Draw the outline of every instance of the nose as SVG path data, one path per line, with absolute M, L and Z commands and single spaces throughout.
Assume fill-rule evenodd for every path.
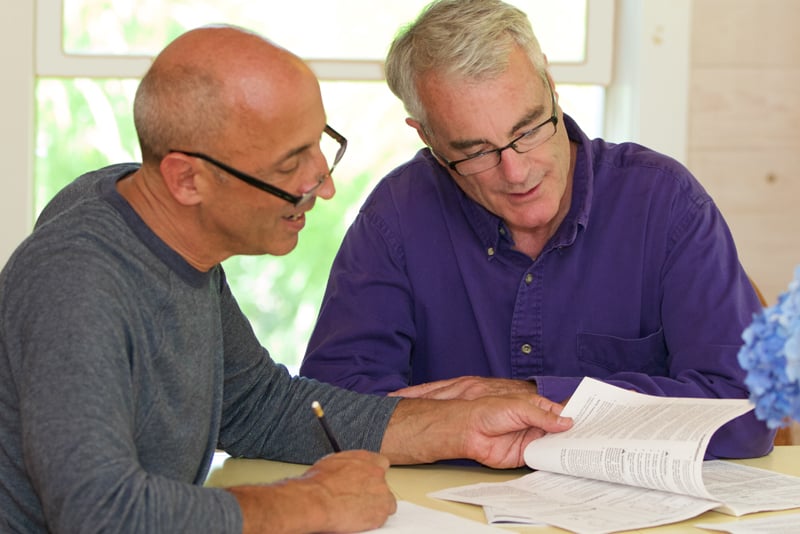
M 333 197 L 335 193 L 335 186 L 332 178 L 327 166 L 326 158 L 323 154 L 321 158 L 322 166 L 316 168 L 316 179 L 312 186 L 303 192 L 303 198 L 298 205 L 303 205 L 310 201 L 315 197 L 319 197 L 327 200 Z
M 335 193 L 335 185 L 332 178 L 331 174 L 326 172 L 321 183 L 318 186 L 315 193 L 317 197 L 327 200 L 333 197 Z
M 499 167 L 504 177 L 508 182 L 515 183 L 521 183 L 526 181 L 530 165 L 527 159 L 528 153 L 518 153 L 510 147 L 508 147 L 500 153 L 501 159 Z
M 328 161 L 328 156 L 322 151 L 322 144 L 320 144 L 319 151 L 321 162 L 323 166 L 319 171 L 324 173 L 321 182 L 315 185 L 315 195 L 319 197 L 327 200 L 333 197 L 335 193 L 335 186 L 332 177 L 331 170 L 332 172 L 331 166 L 335 163 L 332 161 Z

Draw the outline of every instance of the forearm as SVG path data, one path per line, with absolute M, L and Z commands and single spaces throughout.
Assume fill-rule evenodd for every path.
M 249 325 L 243 315 L 237 311 L 225 314 L 225 341 L 226 345 L 224 402 L 222 424 L 218 446 L 233 456 L 260 457 L 296 463 L 311 464 L 332 450 L 311 409 L 312 401 L 318 401 L 325 409 L 326 417 L 337 435 L 344 449 L 363 449 L 377 451 L 396 400 L 383 397 L 362 395 L 301 377 L 293 377 L 281 366 L 276 365 L 254 337 Z M 231 306 L 236 305 L 230 297 Z
M 401 400 L 391 418 L 382 442 L 381 451 L 394 464 L 428 463 L 440 460 L 462 458 L 472 459 L 492 467 L 502 468 L 517 467 L 523 464 L 523 451 L 527 444 L 549 432 L 558 432 L 568 429 L 572 422 L 559 417 L 561 406 L 536 395 L 518 395 L 502 397 L 484 397 L 474 400 L 444 400 L 405 398 Z
M 453 400 L 443 401 L 424 399 L 403 399 L 398 404 L 389 422 L 381 446 L 381 454 L 387 456 L 392 464 L 414 464 L 431 463 L 443 459 L 467 457 L 463 453 L 462 430 L 454 427 L 453 423 L 455 418 L 463 421 L 467 401 Z M 449 418 L 446 414 L 453 414 Z

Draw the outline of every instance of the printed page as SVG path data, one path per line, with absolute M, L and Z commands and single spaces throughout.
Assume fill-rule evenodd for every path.
M 431 497 L 474 504 L 483 506 L 488 522 L 495 523 L 549 524 L 578 532 L 607 532 L 651 527 L 685 520 L 710 510 L 737 516 L 754 512 L 800 508 L 800 478 L 770 471 L 718 460 L 703 463 L 703 476 L 706 487 L 717 499 L 711 500 L 601 481 L 539 471 L 514 480 L 502 483 L 486 483 L 452 488 L 431 493 Z
M 424 534 L 440 534 L 444 532 L 457 532 L 461 534 L 509 534 L 510 531 L 463 518 L 452 514 L 420 506 L 410 502 L 401 500 L 397 502 L 398 507 L 396 513 L 392 515 L 382 527 L 363 533 Z
M 746 399 L 706 399 L 657 397 L 627 390 L 585 377 L 563 410 L 562 415 L 573 417 L 575 424 L 570 430 L 561 433 L 549 434 L 529 444 L 525 452 L 525 462 L 530 468 L 706 498 L 713 499 L 703 485 L 702 472 L 703 457 L 711 436 L 723 424 L 753 409 Z
M 797 532 L 800 521 L 800 514 L 789 514 L 762 518 L 742 520 L 724 523 L 696 523 L 695 527 L 711 530 L 726 532 L 733 534 L 769 534 Z
M 789 475 L 719 460 L 704 462 L 703 469 L 703 479 L 708 492 L 724 505 L 715 509 L 715 511 L 737 516 L 755 512 L 781 510 L 800 507 L 800 477 Z
M 478 484 L 439 491 L 429 496 L 484 506 L 488 518 L 498 521 L 541 522 L 578 532 L 599 533 L 650 527 L 685 520 L 712 509 L 733 515 L 762 511 L 800 507 L 800 478 L 722 461 L 702 462 L 711 435 L 724 423 L 752 409 L 747 400 L 667 398 L 644 395 L 614 387 L 591 379 L 584 379 L 562 413 L 575 419 L 575 426 L 567 432 L 548 435 L 530 444 L 526 450 L 525 462 L 538 471 L 506 483 Z
M 515 480 L 502 483 L 485 483 L 446 489 L 429 494 L 430 497 L 482 505 L 488 521 L 495 523 L 512 522 L 528 524 L 544 523 L 581 533 L 602 533 L 651 527 L 689 519 L 716 507 L 720 503 L 703 499 L 641 488 L 538 471 Z

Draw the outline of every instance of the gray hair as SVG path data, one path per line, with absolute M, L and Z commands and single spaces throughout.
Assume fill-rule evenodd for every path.
M 402 28 L 392 43 L 385 62 L 386 79 L 390 89 L 402 101 L 409 116 L 424 125 L 427 115 L 417 93 L 417 80 L 422 74 L 435 69 L 446 75 L 476 80 L 489 79 L 500 74 L 507 68 L 509 55 L 515 46 L 519 46 L 525 51 L 541 77 L 546 78 L 547 63 L 526 14 L 517 8 L 498 0 L 438 0 L 426 7 L 414 22 Z

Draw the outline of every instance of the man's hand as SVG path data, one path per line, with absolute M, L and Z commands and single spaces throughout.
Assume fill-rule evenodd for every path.
M 500 396 L 521 394 L 533 395 L 537 394 L 536 382 L 516 379 L 496 378 L 488 378 L 473 376 L 465 376 L 451 379 L 436 381 L 403 388 L 388 394 L 390 396 L 396 396 L 410 398 L 447 399 L 460 399 L 471 400 L 486 396 Z
M 480 398 L 473 400 L 454 399 L 450 400 L 405 398 L 400 401 L 390 421 L 380 449 L 395 464 L 427 463 L 445 459 L 468 458 L 496 468 L 518 467 L 524 464 L 524 450 L 528 443 L 550 432 L 558 432 L 566 430 L 572 426 L 572 419 L 560 417 L 562 406 L 543 397 L 526 393 L 513 395 Z
M 465 457 L 495 468 L 512 468 L 524 465 L 524 449 L 530 442 L 543 436 L 550 432 L 559 432 L 572 427 L 572 419 L 558 417 L 563 406 L 537 395 L 518 395 L 513 397 L 485 397 L 468 403 L 465 415 L 464 443 Z
M 243 534 L 259 532 L 355 532 L 377 528 L 383 525 L 388 517 L 396 511 L 396 501 L 384 477 L 390 461 L 385 457 L 371 452 L 353 450 L 326 456 L 317 462 L 303 476 L 264 486 L 238 486 L 227 489 L 239 500 L 243 518 Z

